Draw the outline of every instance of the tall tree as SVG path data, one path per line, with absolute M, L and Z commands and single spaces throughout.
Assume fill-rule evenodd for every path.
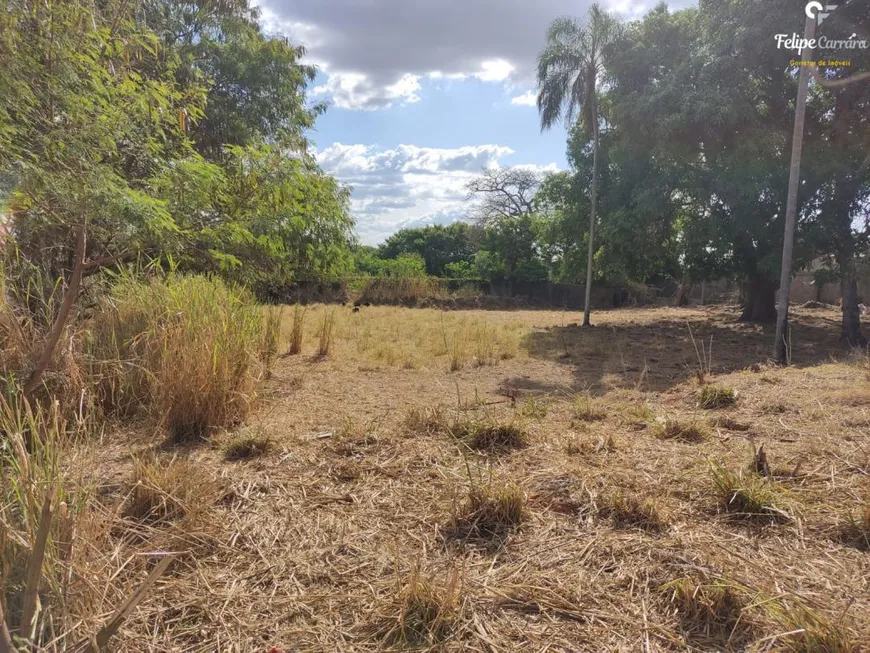
M 542 130 L 550 128 L 561 119 L 570 124 L 578 113 L 584 126 L 592 136 L 593 166 L 590 194 L 591 202 L 588 242 L 585 307 L 583 326 L 590 326 L 592 275 L 593 277 L 594 233 L 596 220 L 599 146 L 599 123 L 598 82 L 605 73 L 605 52 L 619 37 L 620 23 L 595 3 L 590 9 L 585 24 L 571 17 L 558 18 L 551 23 L 547 36 L 547 45 L 539 56 L 537 77 L 538 85 L 537 105 L 539 110 Z
M 676 192 L 689 209 L 682 223 L 684 242 L 693 248 L 684 252 L 684 261 L 714 263 L 716 268 L 745 282 L 742 321 L 773 322 L 776 318 L 775 296 L 782 249 L 782 236 L 788 184 L 788 156 L 790 152 L 797 81 L 791 51 L 771 48 L 772 34 L 801 30 L 804 13 L 793 0 L 771 0 L 762 4 L 746 0 L 725 0 L 671 13 L 661 4 L 631 28 L 610 59 L 612 119 L 639 147 L 649 143 L 655 160 L 668 162 L 678 172 Z M 808 174 L 799 188 L 795 260 L 798 267 L 808 264 L 813 251 L 806 238 L 807 200 L 818 190 L 818 176 Z M 807 107 L 807 137 L 815 137 L 827 106 L 813 96 Z
M 804 160 L 817 168 L 819 191 L 813 199 L 812 225 L 818 231 L 814 239 L 818 256 L 826 257 L 840 279 L 842 298 L 842 318 L 841 341 L 848 346 L 863 347 L 868 343 L 861 330 L 857 273 L 861 263 L 861 255 L 867 248 L 870 192 L 870 50 L 858 48 L 849 51 L 850 66 L 817 69 L 810 67 L 814 82 L 813 91 L 828 109 L 821 116 L 815 139 L 809 139 Z M 832 41 L 855 34 L 859 39 L 870 40 L 870 3 L 847 0 L 821 24 L 819 32 Z
M 534 210 L 534 196 L 542 180 L 541 175 L 533 170 L 520 167 L 510 167 L 508 168 L 489 168 L 484 170 L 481 175 L 471 180 L 466 186 L 468 193 L 467 199 L 476 201 L 471 216 L 473 221 L 480 226 L 491 226 L 501 220 L 531 215 Z

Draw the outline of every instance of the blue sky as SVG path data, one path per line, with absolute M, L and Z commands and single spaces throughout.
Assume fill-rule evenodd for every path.
M 590 0 L 264 0 L 258 0 L 267 32 L 284 34 L 307 49 L 306 60 L 320 69 L 309 94 L 312 100 L 326 100 L 330 106 L 311 134 L 321 167 L 353 187 L 352 208 L 361 242 L 375 245 L 402 227 L 449 223 L 464 218 L 470 213 L 464 185 L 485 167 L 521 165 L 543 172 L 565 169 L 565 129 L 560 127 L 541 134 L 534 99 L 534 69 L 536 55 L 544 44 L 547 25 L 559 14 L 585 15 Z M 627 19 L 642 16 L 653 2 L 610 0 L 603 3 Z M 685 6 L 690 0 L 678 0 L 671 5 Z

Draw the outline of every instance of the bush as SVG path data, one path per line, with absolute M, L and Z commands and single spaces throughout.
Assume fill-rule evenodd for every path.
M 0 392 L 10 396 L 25 384 L 33 365 L 43 351 L 48 334 L 64 295 L 65 285 L 50 277 L 46 271 L 23 260 L 11 247 L 0 253 Z M 65 417 L 83 417 L 89 405 L 84 376 L 80 367 L 80 334 L 76 328 L 66 328 L 56 346 L 52 363 L 42 376 L 30 399 L 43 403 L 59 402 Z
M 379 305 L 399 305 L 414 306 L 424 300 L 445 300 L 449 298 L 449 294 L 440 280 L 429 277 L 392 277 L 388 278 L 373 278 L 365 283 L 360 292 L 358 302 Z
M 213 278 L 171 276 L 146 282 L 124 278 L 114 287 L 110 296 L 102 302 L 94 318 L 88 347 L 91 363 L 91 373 L 99 389 L 99 398 L 107 411 L 121 415 L 150 413 L 165 426 L 174 442 L 206 436 L 218 428 L 236 425 L 246 417 L 254 397 L 254 385 L 264 374 L 274 346 L 269 330 L 278 328 L 275 322 L 264 323 L 264 316 L 249 293 Z

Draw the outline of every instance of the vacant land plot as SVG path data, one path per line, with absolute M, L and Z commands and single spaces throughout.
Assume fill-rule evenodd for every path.
M 80 451 L 100 481 L 102 502 L 93 512 L 111 516 L 112 528 L 93 534 L 93 565 L 101 575 L 112 565 L 115 587 L 133 587 L 149 567 L 147 552 L 176 551 L 178 558 L 133 614 L 111 646 L 123 651 L 359 651 L 409 647 L 477 651 L 728 650 L 855 651 L 870 648 L 870 386 L 866 362 L 836 348 L 837 312 L 797 310 L 791 368 L 766 367 L 772 333 L 736 322 L 736 311 L 718 308 L 623 310 L 597 314 L 595 329 L 576 328 L 577 314 L 548 311 L 498 312 L 319 306 L 304 311 L 285 308 L 282 352 L 293 339 L 301 353 L 280 357 L 259 409 L 247 424 L 209 444 L 167 450 L 150 434 L 126 434 Z M 89 598 L 98 613 L 110 614 L 125 595 L 99 586 Z

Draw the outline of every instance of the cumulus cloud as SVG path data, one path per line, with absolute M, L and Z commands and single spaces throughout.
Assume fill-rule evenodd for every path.
M 394 83 L 386 86 L 379 86 L 373 83 L 366 75 L 359 73 L 332 73 L 328 78 L 325 84 L 318 86 L 313 89 L 314 96 L 329 95 L 336 107 L 350 109 L 376 110 L 390 107 L 397 100 L 406 103 L 418 102 L 420 98 L 417 92 L 420 88 L 419 77 L 413 74 L 407 73 Z
M 536 106 L 536 99 L 537 97 L 535 91 L 528 91 L 518 96 L 512 97 L 511 104 L 515 105 L 532 106 Z
M 367 145 L 335 143 L 315 153 L 319 163 L 328 172 L 353 187 L 352 211 L 358 222 L 358 233 L 364 243 L 373 244 L 380 242 L 391 233 L 404 227 L 432 224 L 446 224 L 464 218 L 467 212 L 465 185 L 484 168 L 500 166 L 500 159 L 514 153 L 510 148 L 492 144 L 451 148 L 433 148 L 403 145 L 387 149 Z M 557 165 L 527 167 L 542 171 L 556 171 Z
M 309 61 L 317 64 L 329 75 L 329 81 L 319 90 L 333 97 L 336 105 L 343 108 L 375 109 L 389 107 L 395 102 L 412 102 L 418 99 L 419 81 L 422 77 L 475 78 L 486 82 L 528 85 L 532 81 L 536 56 L 544 44 L 547 26 L 554 17 L 567 14 L 583 16 L 592 0 L 538 0 L 533 4 L 500 0 L 378 0 L 370 2 L 354 0 L 259 0 L 267 30 L 282 33 L 307 47 Z M 610 0 L 609 5 L 627 18 L 637 17 L 653 5 L 629 0 Z M 676 0 L 670 3 L 672 8 L 694 4 L 691 0 Z

